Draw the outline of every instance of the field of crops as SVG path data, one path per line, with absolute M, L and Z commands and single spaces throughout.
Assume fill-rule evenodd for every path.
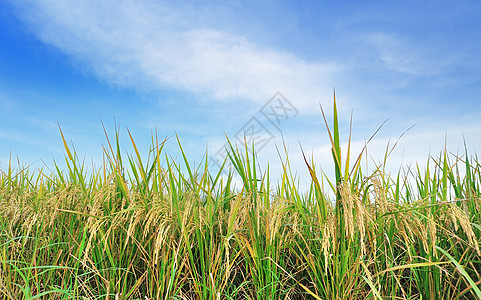
M 309 192 L 301 192 L 291 171 L 288 157 L 283 160 L 284 173 L 274 185 L 267 174 L 259 171 L 256 157 L 250 152 L 232 145 L 229 156 L 244 187 L 232 188 L 233 174 L 225 178 L 220 172 L 211 173 L 206 164 L 192 169 L 185 154 L 181 161 L 173 161 L 162 152 L 163 142 L 153 137 L 148 162 L 139 151 L 132 137 L 133 154 L 129 156 L 121 154 L 118 136 L 109 140 L 104 150 L 105 162 L 99 169 L 88 171 L 76 154 L 65 142 L 67 169 L 57 167 L 54 173 L 11 166 L 0 171 L 0 299 L 334 299 L 481 299 L 481 166 L 476 157 L 467 153 L 459 157 L 448 153 L 430 159 L 425 167 L 388 175 L 381 166 L 366 175 L 357 156 L 345 149 L 341 157 L 338 119 L 334 104 L 334 120 L 328 127 L 336 176 L 330 181 L 309 158 L 305 158 L 312 180 Z

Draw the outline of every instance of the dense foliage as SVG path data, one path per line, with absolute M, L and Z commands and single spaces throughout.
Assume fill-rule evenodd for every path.
M 163 156 L 161 144 L 154 135 L 148 161 L 144 163 L 132 137 L 133 155 L 122 156 L 118 136 L 105 147 L 105 164 L 90 174 L 65 142 L 67 170 L 57 168 L 54 174 L 10 167 L 0 173 L 0 299 L 481 299 L 481 256 L 479 245 L 481 238 L 481 166 L 476 158 L 465 153 L 461 158 L 444 152 L 436 159 L 430 159 L 427 166 L 393 176 L 386 173 L 381 166 L 369 174 L 363 174 L 358 160 L 350 166 L 349 148 L 345 159 L 341 159 L 337 112 L 334 108 L 334 123 L 329 130 L 336 176 L 332 181 L 317 171 L 312 161 L 305 159 L 312 178 L 311 189 L 306 193 L 300 192 L 291 173 L 288 156 L 283 160 L 284 172 L 279 182 L 272 187 L 267 173 L 259 173 L 255 155 L 245 147 L 242 151 L 231 145 L 229 158 L 243 182 L 243 188 L 232 189 L 232 174 L 224 178 L 221 171 L 211 174 L 206 164 L 194 169 L 189 166 L 186 156 L 179 163 Z

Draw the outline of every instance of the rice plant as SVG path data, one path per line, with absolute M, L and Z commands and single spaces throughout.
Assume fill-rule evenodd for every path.
M 391 175 L 380 165 L 372 173 L 363 171 L 360 163 L 363 153 L 351 160 L 350 145 L 342 153 L 336 104 L 334 99 L 333 124 L 329 123 L 322 112 L 331 142 L 335 176 L 332 180 L 321 171 L 312 159 L 304 158 L 311 180 L 308 192 L 300 190 L 292 173 L 287 150 L 282 160 L 283 172 L 275 185 L 270 180 L 269 170 L 259 170 L 254 144 L 238 146 L 229 142 L 228 157 L 236 172 L 223 177 L 223 168 L 214 173 L 208 168 L 208 155 L 199 166 L 192 167 L 178 139 L 182 160 L 176 161 L 162 151 L 165 142 L 154 135 L 147 156 L 143 156 L 129 132 L 133 154 L 122 155 L 118 130 L 112 140 L 107 133 L 103 166 L 89 171 L 60 131 L 65 147 L 67 168 L 63 170 L 55 163 L 53 172 L 10 164 L 0 175 L 0 299 L 481 299 L 481 253 L 479 247 L 481 239 L 481 166 L 476 155 L 455 156 L 444 151 L 439 157 L 429 159 L 425 168 L 419 167 Z M 238 175 L 243 185 L 234 188 L 233 177 Z

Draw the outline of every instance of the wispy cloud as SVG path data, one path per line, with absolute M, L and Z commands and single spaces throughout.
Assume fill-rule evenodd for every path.
M 399 72 L 413 75 L 426 76 L 433 75 L 436 71 L 436 65 L 432 64 L 428 59 L 428 53 L 423 53 L 422 49 L 417 49 L 407 41 L 393 35 L 387 34 L 378 33 L 374 34 L 370 34 L 364 37 L 366 42 L 374 47 L 378 52 L 378 56 L 381 63 L 388 69 Z
M 448 74 L 460 68 L 479 69 L 480 65 L 479 61 L 468 60 L 468 58 L 479 55 L 470 45 L 452 49 L 442 49 L 446 47 L 454 47 L 441 38 L 428 38 L 422 39 L 421 36 L 407 36 L 390 32 L 375 31 L 362 34 L 357 39 L 360 45 L 365 45 L 369 47 L 372 52 L 372 55 L 385 69 L 409 75 L 428 78 Z
M 52 45 L 75 60 L 80 65 L 109 83 L 139 89 L 161 90 L 167 88 L 185 90 L 219 100 L 240 99 L 263 102 L 279 89 L 295 98 L 298 106 L 305 107 L 317 104 L 321 95 L 329 95 L 332 88 L 328 77 L 339 68 L 334 63 L 314 62 L 304 60 L 290 53 L 275 50 L 254 44 L 245 37 L 223 31 L 217 28 L 199 27 L 195 20 L 190 20 L 191 14 L 182 12 L 182 7 L 173 8 L 144 1 L 117 2 L 113 1 L 35 1 L 18 7 L 22 17 L 37 37 L 47 44 Z

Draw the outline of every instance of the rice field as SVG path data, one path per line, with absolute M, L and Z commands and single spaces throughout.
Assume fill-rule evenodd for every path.
M 288 155 L 282 161 L 283 173 L 275 184 L 270 181 L 269 172 L 260 172 L 252 144 L 240 149 L 231 144 L 228 158 L 234 166 L 236 175 L 222 176 L 222 169 L 212 173 L 206 164 L 192 168 L 179 142 L 182 159 L 176 162 L 163 152 L 164 142 L 154 136 L 146 160 L 130 135 L 133 154 L 123 156 L 117 133 L 104 147 L 104 165 L 89 171 L 63 137 L 67 167 L 49 172 L 11 165 L 0 171 L 0 299 L 336 299 L 481 299 L 481 166 L 477 156 L 468 153 L 458 156 L 445 152 L 429 160 L 425 168 L 417 167 L 391 175 L 380 166 L 368 174 L 362 170 L 359 153 L 351 154 L 348 147 L 341 152 L 337 110 L 334 102 L 334 121 L 325 123 L 330 137 L 335 177 L 325 176 L 310 158 L 305 157 L 306 168 L 311 175 L 310 190 L 301 192 L 291 171 Z M 233 188 L 233 176 L 241 177 L 242 186 Z

